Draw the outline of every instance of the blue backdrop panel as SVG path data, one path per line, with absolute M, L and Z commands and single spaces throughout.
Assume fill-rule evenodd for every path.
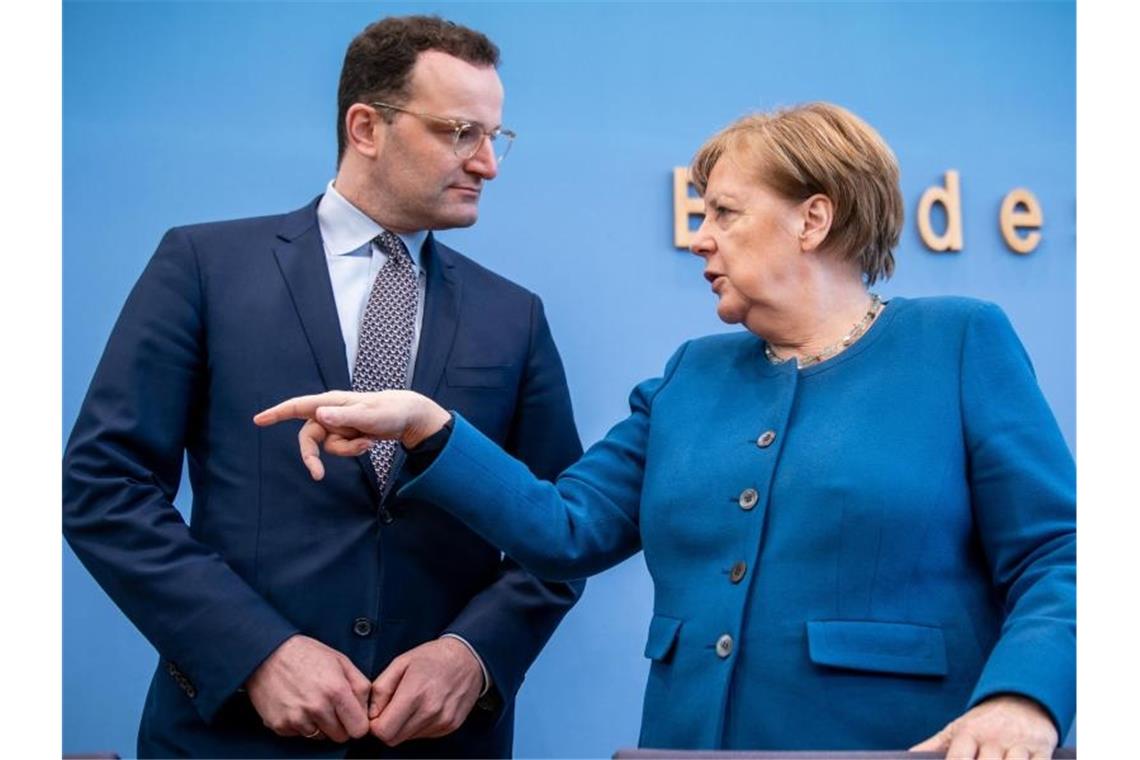
M 699 259 L 672 247 L 672 167 L 685 164 L 706 136 L 748 111 L 816 99 L 837 101 L 879 128 L 900 159 L 908 216 L 894 280 L 879 289 L 884 296 L 956 293 L 994 300 L 1005 308 L 1026 344 L 1069 444 L 1074 447 L 1075 105 L 1075 13 L 1073 4 L 792 3 L 788 4 L 102 3 L 64 2 L 64 433 L 66 437 L 118 310 L 164 230 L 176 224 L 279 212 L 298 207 L 319 193 L 335 171 L 335 86 L 346 43 L 367 23 L 389 13 L 436 12 L 484 31 L 502 47 L 507 122 L 520 136 L 500 176 L 488 187 L 477 227 L 444 233 L 441 239 L 542 294 L 566 365 L 584 442 L 591 443 L 626 412 L 625 395 L 636 382 L 659 372 L 672 350 L 687 337 L 731 329 L 718 321 Z M 596 579 L 532 670 L 520 694 L 515 752 L 523 756 L 608 756 L 616 746 L 636 743 L 646 664 L 641 655 L 651 607 L 651 588 L 642 560 L 636 558 Z M 129 756 L 155 653 L 65 550 L 64 569 L 64 752 L 114 750 Z M 941 182 L 947 168 L 961 172 L 964 250 L 954 254 L 928 252 L 919 238 L 913 212 L 925 187 Z M 1003 195 L 1019 185 L 1034 191 L 1044 211 L 1043 241 L 1030 256 L 1013 255 L 1002 242 L 997 221 Z

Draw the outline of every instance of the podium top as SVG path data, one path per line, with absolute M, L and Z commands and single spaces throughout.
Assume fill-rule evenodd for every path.
M 741 751 L 683 750 L 626 749 L 619 749 L 613 756 L 616 760 L 809 760 L 944 760 L 944 752 L 910 752 L 903 750 L 879 751 Z M 1058 747 L 1053 754 L 1054 760 L 1076 760 L 1076 749 L 1069 747 Z

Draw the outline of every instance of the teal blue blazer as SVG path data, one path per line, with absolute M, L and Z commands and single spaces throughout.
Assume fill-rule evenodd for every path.
M 1045 707 L 1063 736 L 1075 713 L 1075 464 L 1033 375 L 1031 363 L 1004 314 L 994 305 L 960 298 L 893 299 L 863 339 L 832 360 L 802 370 L 766 361 L 762 340 L 749 333 L 710 336 L 683 344 L 661 376 L 638 385 L 630 396 L 631 413 L 552 484 L 538 480 L 457 414 L 454 432 L 435 462 L 402 492 L 443 507 L 540 577 L 569 580 L 597 573 L 642 550 L 654 583 L 654 609 L 644 654 L 652 661 L 645 696 L 640 744 L 650 748 L 882 749 L 910 747 L 985 698 L 1005 692 L 1029 696 Z

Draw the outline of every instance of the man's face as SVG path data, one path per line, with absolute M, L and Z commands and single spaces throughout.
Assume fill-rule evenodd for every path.
M 486 139 L 471 158 L 465 160 L 456 156 L 454 149 L 454 129 L 436 121 L 394 111 L 390 123 L 378 122 L 379 152 L 371 168 L 370 189 L 383 197 L 377 199 L 392 213 L 387 223 L 397 232 L 472 226 L 477 219 L 479 199 L 484 182 L 495 178 L 498 169 L 493 147 Z M 439 51 L 425 51 L 419 55 L 410 77 L 411 100 L 400 105 L 408 110 L 478 124 L 488 131 L 501 126 L 504 91 L 495 68 L 476 66 Z

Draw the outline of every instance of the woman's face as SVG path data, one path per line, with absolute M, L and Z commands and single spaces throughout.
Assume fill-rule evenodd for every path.
M 756 307 L 767 308 L 777 307 L 795 297 L 805 283 L 804 270 L 807 257 L 803 256 L 801 235 L 805 227 L 802 204 L 784 199 L 766 187 L 741 165 L 731 153 L 726 153 L 716 163 L 709 177 L 704 195 L 706 211 L 690 250 L 705 260 L 704 275 L 719 298 L 717 309 L 718 316 L 727 323 L 747 323 L 748 316 Z

